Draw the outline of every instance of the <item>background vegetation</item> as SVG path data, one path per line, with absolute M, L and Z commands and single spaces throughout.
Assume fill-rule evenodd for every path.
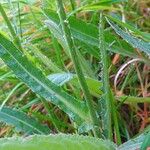
M 138 144 L 150 136 L 146 136 L 150 128 L 150 97 L 150 61 L 149 57 L 150 51 L 150 36 L 149 32 L 150 18 L 150 0 L 103 0 L 99 1 L 89 0 L 63 0 L 65 11 L 64 13 L 60 0 L 57 6 L 55 0 L 1 0 L 0 5 L 0 10 L 1 14 L 0 19 L 0 85 L 0 137 L 9 137 L 15 135 L 21 135 L 59 133 L 75 133 L 99 137 L 110 140 L 119 145 L 127 141 L 129 141 L 127 146 L 132 145 L 130 139 L 135 138 Z

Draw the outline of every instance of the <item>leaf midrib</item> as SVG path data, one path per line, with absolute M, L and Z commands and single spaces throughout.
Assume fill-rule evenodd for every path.
M 7 113 L 0 111 L 0 113 L 1 113 L 13 119 L 17 120 L 17 121 L 22 123 L 28 126 L 34 130 L 38 131 L 38 132 L 43 134 L 45 133 L 41 131 L 30 124 L 27 123 L 19 118 L 18 120 L 18 118 L 11 115 L 8 115 Z
M 38 82 L 36 83 L 38 83 L 48 91 L 51 93 L 51 92 L 55 94 L 56 93 L 52 90 L 46 85 L 42 83 L 39 79 L 34 77 L 22 64 L 22 63 L 19 62 L 11 53 L 12 52 L 9 52 L 2 44 L 2 46 L 10 55 L 17 63 L 24 71 L 28 74 L 36 81 Z M 85 114 L 82 113 L 80 109 L 76 108 L 73 107 L 75 106 L 69 103 L 65 100 L 64 99 L 60 94 L 59 96 L 57 92 L 56 94 L 60 99 L 60 101 L 66 104 L 66 106 L 73 108 L 73 110 L 72 111 L 77 114 L 81 117 L 81 115 L 83 119 L 85 119 L 85 115 L 84 117 Z M 52 84 L 54 83 L 49 83 Z M 13 48 L 15 48 L 14 46 Z M 58 86 L 57 88 L 59 88 Z

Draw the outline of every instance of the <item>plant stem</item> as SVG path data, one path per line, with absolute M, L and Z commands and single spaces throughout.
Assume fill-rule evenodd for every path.
M 118 115 L 117 110 L 115 106 L 114 100 L 114 96 L 111 90 L 110 91 L 110 99 L 112 107 L 112 113 L 114 128 L 116 140 L 116 142 L 119 146 L 121 143 L 121 137 L 119 129 L 118 117 L 119 119 Z
M 20 2 L 19 1 L 17 2 L 18 8 L 18 12 L 19 24 L 19 28 L 20 36 L 22 39 L 23 34 L 22 36 L 22 30 L 21 17 L 21 13 Z
M 73 12 L 75 9 L 75 1 L 74 0 L 70 0 L 71 5 L 72 9 Z
M 44 104 L 45 108 L 48 113 L 49 118 L 50 116 L 51 121 L 53 124 L 58 133 L 61 132 L 59 130 L 59 126 L 57 122 L 55 120 L 57 119 L 55 115 L 54 117 L 54 115 L 50 110 L 50 108 L 47 101 L 42 98 L 40 98 L 41 102 Z M 54 120 L 54 118 L 55 118 L 55 119 Z
M 19 49 L 22 49 L 21 46 L 20 40 L 19 39 L 15 32 L 15 31 L 12 26 L 10 21 L 7 16 L 1 4 L 0 5 L 0 12 L 2 15 L 2 16 L 6 23 L 8 27 L 8 29 L 9 29 L 12 36 L 15 44 L 16 44 L 16 47 L 17 45 Z
M 102 65 L 102 77 L 103 83 L 104 101 L 104 108 L 105 114 L 102 119 L 104 121 L 103 124 L 104 131 L 106 132 L 106 138 L 110 139 L 112 142 L 113 138 L 112 124 L 112 120 L 114 124 L 114 127 L 116 135 L 117 143 L 120 144 L 121 142 L 121 140 L 120 135 L 118 122 L 116 109 L 114 103 L 114 97 L 110 88 L 109 80 L 108 65 L 108 59 L 107 54 L 106 43 L 104 37 L 104 23 L 103 14 L 104 13 L 100 12 L 99 30 L 100 50 Z
M 117 106 L 119 106 L 123 104 L 123 103 L 128 104 L 132 104 L 141 103 L 145 102 L 150 103 L 150 97 L 141 97 L 127 96 L 119 96 L 121 97 L 116 97 L 116 100 L 120 101 L 120 105 Z
M 111 140 L 112 140 L 112 125 L 111 110 L 110 93 L 109 79 L 108 68 L 108 60 L 107 55 L 106 46 L 104 38 L 104 24 L 103 15 L 101 11 L 100 15 L 99 28 L 99 37 L 100 45 L 99 43 L 100 48 L 100 52 L 102 64 L 102 69 L 103 91 L 105 96 L 104 99 L 104 108 L 103 108 L 105 112 L 105 114 L 102 119 L 104 121 L 103 123 L 103 127 L 106 134 L 105 137 Z
M 77 76 L 78 76 L 79 82 L 83 91 L 89 111 L 90 118 L 92 122 L 93 128 L 93 132 L 95 136 L 99 137 L 101 136 L 100 131 L 98 128 L 99 124 L 99 121 L 96 115 L 96 113 L 93 105 L 92 98 L 89 91 L 84 75 L 80 65 L 76 50 L 77 50 L 74 44 L 73 38 L 71 34 L 69 24 L 67 20 L 66 19 L 66 14 L 64 9 L 62 0 L 57 0 L 58 12 L 60 20 L 60 21 L 62 28 L 65 40 L 66 40 L 68 47 L 69 50 L 71 55 L 71 58 L 73 62 Z

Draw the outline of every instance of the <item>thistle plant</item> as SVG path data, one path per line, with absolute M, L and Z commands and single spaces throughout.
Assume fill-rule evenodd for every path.
M 144 150 L 148 149 L 150 145 L 149 108 L 150 99 L 149 96 L 150 82 L 149 77 L 150 67 L 150 42 L 148 10 L 148 2 L 143 0 L 134 2 L 122 0 L 101 0 L 103 1 L 91 0 L 50 0 L 33 0 L 27 1 L 1 0 L 0 3 L 0 100 L 0 137 L 5 137 L 0 139 L 0 150 L 22 150 L 26 149 L 33 150 L 77 150 L 114 150 L 125 150 L 130 149 L 135 150 L 139 149 Z M 98 74 L 101 69 L 100 79 Z M 99 67 L 99 60 L 101 64 Z

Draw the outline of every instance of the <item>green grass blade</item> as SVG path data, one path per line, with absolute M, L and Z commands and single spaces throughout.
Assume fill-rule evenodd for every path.
M 91 4 L 79 7 L 70 13 L 69 16 L 70 16 L 78 12 L 83 11 L 87 11 L 102 10 L 120 10 L 119 6 L 118 8 L 117 8 L 112 5 L 113 4 L 126 1 L 128 0 L 104 0 L 103 2 L 103 0 L 99 2 L 93 1 L 93 3 Z
M 128 96 L 124 96 L 126 95 L 120 97 L 116 97 L 116 101 L 117 100 L 126 104 L 139 103 L 150 103 L 150 97 L 140 97 Z
M 24 133 L 31 134 L 49 134 L 50 132 L 49 128 L 46 126 L 42 125 L 37 121 L 35 119 L 28 116 L 24 113 L 15 109 L 14 109 L 7 107 L 3 107 L 0 111 L 0 121 L 4 122 L 10 125 L 12 125 L 17 129 L 15 130 L 26 132 Z
M 29 47 L 34 54 L 36 56 L 37 56 L 40 61 L 44 64 L 45 64 L 46 67 L 50 70 L 54 72 L 63 72 L 55 63 L 41 52 L 36 46 L 32 45 L 29 46 Z
M 73 38 L 71 34 L 69 24 L 67 20 L 66 15 L 63 4 L 62 0 L 56 0 L 58 8 L 58 13 L 60 21 L 60 22 L 64 36 L 65 41 L 68 47 L 69 53 L 70 51 L 71 58 L 75 68 L 76 73 L 78 77 L 79 82 L 85 97 L 87 106 L 89 110 L 89 115 L 92 122 L 94 135 L 98 137 L 100 137 L 101 136 L 99 128 L 99 122 L 97 117 L 96 114 L 93 103 L 92 98 L 89 91 L 86 81 L 84 76 L 83 71 L 79 62 L 79 59 L 77 54 L 77 50 L 74 43 Z
M 71 57 L 70 55 L 69 48 L 67 44 L 65 39 L 64 38 L 63 33 L 59 26 L 54 22 L 51 20 L 46 20 L 45 22 L 48 27 L 49 28 L 51 32 L 58 41 L 62 46 L 64 49 L 66 53 L 69 57 Z M 95 77 L 95 76 L 92 70 L 88 64 L 85 59 L 81 54 L 79 50 L 78 49 L 77 54 L 80 60 L 79 64 L 80 63 L 82 68 L 84 72 L 84 74 L 88 75 L 90 77 Z
M 133 149 L 133 150 L 140 149 L 142 145 L 142 143 L 143 143 L 145 138 L 147 138 L 145 137 L 149 135 L 147 133 L 143 133 L 134 138 L 129 140 L 123 144 L 121 144 L 118 148 L 118 150 L 122 150 Z M 146 150 L 145 148 L 144 150 Z
M 41 98 L 41 101 L 45 107 L 45 108 L 48 113 L 48 117 L 49 115 L 50 120 L 54 126 L 57 132 L 59 133 L 59 128 L 60 124 L 59 126 L 58 121 L 55 120 L 58 120 L 54 113 L 55 112 L 52 112 L 47 101 Z
M 75 0 L 70 0 L 71 8 L 72 6 L 72 11 L 75 10 L 76 4 Z
M 81 9 L 83 11 L 91 11 L 104 10 L 120 10 L 120 8 L 112 7 L 114 6 L 101 5 L 95 4 L 97 5 L 90 5 L 86 6 Z
M 52 20 L 46 20 L 45 23 L 50 30 L 50 31 L 62 46 L 64 49 L 67 55 L 69 56 L 68 47 L 68 45 L 67 45 L 63 36 L 62 30 L 60 28 L 57 23 L 56 23 Z
M 84 103 L 82 103 L 77 100 L 76 99 L 65 92 L 59 87 L 53 83 L 48 80 L 42 73 L 39 69 L 36 68 L 33 64 L 29 62 L 27 58 L 14 46 L 12 42 L 11 42 L 5 37 L 1 34 L 0 35 L 0 56 L 4 61 L 14 72 L 17 76 L 19 78 L 29 86 L 33 91 L 46 99 L 59 107 L 65 112 L 73 119 L 77 120 L 82 118 L 84 120 L 90 120 L 87 112 L 87 108 Z
M 147 34 L 149 35 L 147 35 L 143 32 L 142 32 L 134 27 L 135 26 L 131 26 L 129 23 L 125 23 L 118 19 L 116 19 L 118 18 L 113 16 L 107 15 L 108 18 L 115 22 L 119 25 L 125 28 L 128 28 L 126 29 L 133 31 L 131 32 L 135 32 L 133 33 L 139 36 L 147 41 L 150 41 L 150 35 L 148 32 Z
M 115 31 L 120 37 L 121 35 L 121 37 L 135 48 L 137 48 L 142 51 L 148 54 L 150 54 L 150 42 L 146 42 L 141 39 L 139 39 L 135 37 L 134 37 L 130 34 L 124 31 L 115 24 L 109 20 L 107 18 L 107 20 L 110 25 Z
M 22 85 L 24 84 L 21 82 L 19 83 L 15 86 L 4 100 L 0 106 L 0 109 L 2 109 L 2 108 L 6 103 L 15 91 Z
M 61 47 L 58 42 L 56 38 L 52 35 L 53 47 L 54 47 L 57 60 L 57 64 L 61 67 L 59 68 L 64 68 L 65 65 L 64 64 L 62 57 L 61 51 Z
M 149 132 L 144 139 L 144 140 L 141 146 L 140 150 L 145 150 L 149 148 L 150 148 L 150 132 Z
M 98 38 L 99 38 L 98 32 L 98 28 L 94 25 L 89 23 L 88 24 L 81 20 L 79 20 L 73 17 L 68 18 L 68 19 L 70 26 L 70 30 L 72 35 L 75 39 L 84 43 L 88 46 L 89 45 L 94 47 L 93 50 L 96 55 L 98 52 L 99 46 L 99 42 Z M 125 41 L 121 41 L 121 44 L 123 44 L 123 47 L 120 47 L 120 44 L 113 44 L 110 48 L 111 43 L 114 41 L 116 41 L 116 39 L 112 33 L 108 30 L 109 31 L 104 31 L 104 36 L 105 36 L 108 49 L 108 50 L 113 52 L 123 54 L 121 55 L 129 56 L 135 58 L 139 57 L 138 56 L 133 49 L 133 48 L 128 45 Z M 48 9 L 43 9 L 43 12 L 50 22 L 54 24 L 53 28 L 51 26 L 51 31 L 52 29 L 56 28 L 56 30 L 59 30 L 59 20 L 58 16 L 55 12 Z M 89 53 L 92 55 L 93 55 L 93 52 L 87 51 Z M 59 31 L 58 34 L 60 33 L 61 34 Z M 118 38 L 117 40 L 119 40 Z
M 5 21 L 8 27 L 8 29 L 9 29 L 14 41 L 14 42 L 18 47 L 19 48 L 21 49 L 21 46 L 20 41 L 18 37 L 15 32 L 15 30 L 14 30 L 12 25 L 11 24 L 11 23 L 4 10 L 2 4 L 0 4 L 0 11 L 3 17 L 3 18 Z
M 89 66 L 89 62 L 87 62 L 85 58 L 84 58 L 79 50 L 77 50 L 77 55 L 80 61 L 79 62 L 83 71 L 84 75 L 85 75 L 94 79 L 96 78 L 95 75 L 95 74 L 90 65 Z

